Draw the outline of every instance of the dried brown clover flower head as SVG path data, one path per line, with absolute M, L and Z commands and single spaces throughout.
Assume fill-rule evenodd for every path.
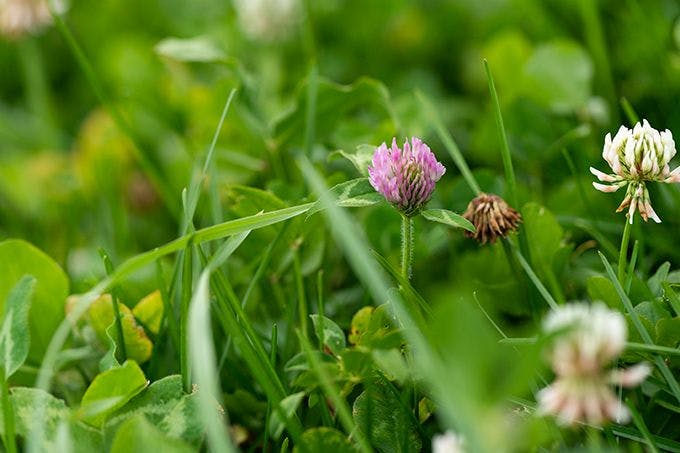
M 492 243 L 499 237 L 505 237 L 510 231 L 515 231 L 522 220 L 520 213 L 511 207 L 499 196 L 492 194 L 481 193 L 469 203 L 463 217 L 472 223 L 475 227 L 476 231 L 473 233 L 465 231 L 465 236 L 473 238 L 483 244 L 488 241 Z

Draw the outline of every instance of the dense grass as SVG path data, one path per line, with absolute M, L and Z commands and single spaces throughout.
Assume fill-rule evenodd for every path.
M 72 5 L 37 32 L 2 39 L 0 79 L 0 295 L 4 305 L 0 344 L 0 431 L 6 451 L 261 451 L 408 452 L 437 450 L 443 432 L 455 433 L 466 452 L 581 451 L 680 451 L 680 307 L 677 235 L 680 194 L 677 184 L 646 183 L 660 224 L 614 213 L 626 189 L 610 195 L 594 190 L 589 167 L 610 171 L 601 156 L 606 134 L 645 118 L 657 129 L 679 130 L 680 56 L 677 20 L 680 6 L 671 1 L 544 1 L 305 1 L 277 2 L 251 16 L 256 1 L 106 2 Z M 570 427 L 540 410 L 540 390 L 561 379 L 552 362 L 555 345 L 570 332 L 542 328 L 544 318 L 571 303 L 602 304 L 625 319 L 628 335 L 607 369 L 650 363 L 651 373 L 640 386 L 612 387 L 616 400 L 630 411 L 631 420 L 594 421 L 584 416 Z M 378 144 L 421 137 L 447 168 L 426 208 L 402 214 L 368 183 L 368 167 Z M 482 193 L 498 194 L 523 216 L 518 230 L 483 246 L 472 239 L 473 225 L 459 215 Z

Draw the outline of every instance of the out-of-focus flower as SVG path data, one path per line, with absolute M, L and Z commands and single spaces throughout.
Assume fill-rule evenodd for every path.
M 587 422 L 598 426 L 612 420 L 622 424 L 629 421 L 630 415 L 627 407 L 623 405 L 612 389 L 611 386 L 634 387 L 641 383 L 651 372 L 649 365 L 642 363 L 627 369 L 607 369 L 611 362 L 619 356 L 624 349 L 627 336 L 626 320 L 619 312 L 611 310 L 599 303 L 594 305 L 580 304 L 569 304 L 552 311 L 545 320 L 543 326 L 545 333 L 557 335 L 550 353 L 550 362 L 557 379 L 549 386 L 541 390 L 537 396 L 540 413 L 555 415 L 560 423 L 570 425 L 580 422 Z
M 243 30 L 251 39 L 272 42 L 287 38 L 293 34 L 301 18 L 301 5 L 299 0 L 234 0 L 234 4 L 240 25 Z
M 9 39 L 19 39 L 28 34 L 36 33 L 52 23 L 52 18 L 48 4 L 48 0 L 0 0 L 0 33 Z M 61 1 L 54 1 L 53 6 L 58 13 L 64 9 L 63 5 Z
M 439 434 L 432 437 L 432 453 L 463 453 L 465 452 L 463 439 L 458 435 L 451 431 L 447 431 L 443 434 Z
M 511 232 L 516 230 L 519 224 L 522 220 L 520 213 L 511 207 L 498 195 L 482 193 L 469 202 L 463 217 L 472 223 L 475 227 L 475 233 L 465 231 L 465 235 L 475 239 L 483 244 L 489 241 L 493 244 L 498 237 L 505 237 Z
M 642 124 L 637 123 L 632 130 L 621 126 L 614 138 L 608 133 L 605 138 L 605 142 L 602 155 L 609 165 L 613 173 L 607 174 L 590 166 L 590 170 L 600 181 L 610 184 L 593 183 L 595 188 L 603 192 L 614 192 L 622 187 L 627 186 L 626 196 L 618 208 L 617 213 L 627 208 L 629 221 L 632 224 L 634 214 L 637 209 L 645 221 L 651 218 L 658 223 L 662 222 L 652 207 L 648 191 L 645 185 L 646 181 L 655 181 L 669 183 L 675 183 L 680 182 L 680 167 L 670 171 L 669 162 L 676 153 L 675 144 L 671 132 L 667 130 L 660 132 L 650 126 L 646 119 Z
M 369 178 L 371 185 L 402 213 L 409 217 L 418 214 L 430 199 L 436 183 L 445 172 L 445 167 L 440 163 L 427 145 L 417 138 L 413 137 L 410 144 L 406 139 L 402 150 L 397 146 L 396 137 L 393 141 L 390 149 L 384 143 L 376 148 L 372 161 L 368 168 Z

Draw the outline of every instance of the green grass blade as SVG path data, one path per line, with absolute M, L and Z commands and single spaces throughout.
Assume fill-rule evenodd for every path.
M 347 433 L 356 438 L 360 449 L 364 453 L 371 453 L 373 449 L 362 431 L 357 428 L 352 417 L 352 413 L 347 403 L 340 394 L 340 392 L 334 384 L 332 379 L 323 368 L 319 361 L 318 357 L 313 354 L 311 346 L 307 338 L 298 331 L 298 336 L 302 350 L 306 356 L 311 370 L 317 377 L 324 392 L 334 405 L 336 412 L 341 424 Z
M 489 440 L 480 435 L 478 422 L 464 412 L 457 409 L 457 398 L 462 397 L 456 390 L 450 388 L 448 377 L 440 360 L 427 343 L 426 339 L 409 313 L 409 309 L 399 295 L 391 291 L 386 277 L 380 266 L 370 255 L 370 247 L 363 233 L 356 224 L 342 208 L 337 206 L 328 194 L 326 185 L 307 158 L 302 157 L 299 162 L 302 173 L 310 187 L 319 197 L 326 209 L 322 212 L 333 235 L 359 280 L 363 282 L 376 303 L 381 303 L 387 300 L 390 294 L 395 316 L 404 327 L 404 334 L 413 352 L 413 360 L 426 380 L 426 384 L 436 396 L 440 404 L 440 414 L 446 424 L 457 427 L 466 437 L 473 450 L 480 450 Z
M 494 115 L 501 147 L 501 154 L 504 168 L 506 183 L 506 189 L 511 206 L 519 207 L 519 202 L 517 192 L 516 179 L 507 137 L 505 130 L 499 101 L 491 71 L 487 60 L 485 58 L 483 62 L 492 102 L 494 110 Z
M 651 336 L 644 326 L 633 306 L 631 301 L 625 292 L 606 257 L 600 251 L 598 253 L 605 267 L 606 271 L 627 311 L 636 329 L 644 341 L 648 345 L 655 345 Z M 661 356 L 655 355 L 654 362 L 668 384 L 673 395 L 680 403 L 680 386 L 668 366 Z
M 219 384 L 212 333 L 210 314 L 210 301 L 209 288 L 210 270 L 206 269 L 199 278 L 196 290 L 193 295 L 188 317 L 188 345 L 190 352 L 191 368 L 196 379 L 199 389 L 198 393 L 199 413 L 207 429 L 207 440 L 210 452 L 237 452 L 233 445 L 226 429 L 227 424 L 214 403 L 222 401 Z
M 524 270 L 531 281 L 544 299 L 552 309 L 556 309 L 559 306 L 555 300 L 547 289 L 542 283 L 520 251 L 515 245 L 511 243 L 514 250 L 515 255 L 518 261 Z
M 481 193 L 481 189 L 470 169 L 462 153 L 451 135 L 446 129 L 433 104 L 420 90 L 416 90 L 415 94 L 430 121 L 433 125 L 435 131 L 447 150 L 461 174 L 472 191 L 477 195 Z

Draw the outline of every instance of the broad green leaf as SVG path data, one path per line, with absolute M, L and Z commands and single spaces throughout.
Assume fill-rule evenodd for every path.
M 39 445 L 39 449 L 46 452 L 57 451 L 57 443 L 58 429 L 60 425 L 67 424 L 73 443 L 74 453 L 89 453 L 95 451 L 102 451 L 102 437 L 100 432 L 82 423 L 72 419 L 72 412 L 63 400 L 58 399 L 50 394 L 38 389 L 21 387 L 13 387 L 11 391 L 11 399 L 15 417 L 16 433 L 26 439 L 36 422 L 42 424 L 44 436 Z M 0 410 L 0 432 L 4 435 L 4 414 Z
M 366 306 L 357 311 L 353 317 L 351 323 L 350 332 L 348 338 L 350 344 L 355 345 L 361 343 L 361 338 L 365 335 L 369 328 L 372 314 L 375 308 L 371 306 Z
M 49 342 L 58 326 L 64 317 L 64 302 L 68 293 L 68 279 L 60 267 L 47 255 L 27 242 L 20 240 L 8 240 L 0 243 L 0 303 L 4 304 L 10 291 L 24 275 L 32 275 L 36 280 L 29 315 L 30 344 L 28 358 L 29 362 L 36 364 L 40 363 Z
M 341 353 L 340 357 L 344 371 L 349 375 L 348 378 L 351 382 L 361 382 L 366 378 L 372 377 L 374 373 L 373 365 L 373 361 L 369 351 L 365 351 L 359 348 L 353 348 L 351 349 L 346 349 Z
M 204 437 L 205 430 L 200 419 L 196 416 L 197 410 L 196 393 L 186 395 L 182 388 L 181 375 L 171 375 L 158 380 L 145 389 L 128 403 L 110 416 L 104 426 L 104 430 L 107 434 L 116 432 L 119 426 L 134 415 L 142 414 L 165 434 L 172 438 L 181 439 L 193 445 L 198 445 Z
M 343 150 L 339 150 L 335 151 L 329 155 L 329 159 L 340 156 L 349 160 L 363 177 L 368 177 L 368 167 L 371 162 L 376 149 L 375 145 L 362 144 L 357 147 L 354 153 L 350 153 Z
M 589 297 L 591 301 L 601 301 L 611 308 L 621 308 L 621 303 L 614 286 L 608 278 L 598 275 L 588 278 L 586 284 Z
M 346 344 L 345 335 L 341 328 L 333 321 L 326 317 L 322 317 L 316 314 L 313 314 L 309 316 L 312 320 L 317 336 L 321 333 L 323 334 L 324 345 L 328 347 L 331 351 L 336 356 L 345 348 Z
M 440 223 L 457 228 L 461 228 L 474 233 L 476 228 L 467 220 L 460 215 L 448 210 L 442 209 L 428 209 L 421 212 L 422 216 L 427 220 Z
M 128 358 L 136 361 L 141 364 L 150 358 L 153 346 L 152 342 L 147 336 L 143 328 L 137 322 L 130 309 L 125 305 L 118 302 L 118 306 L 120 311 L 124 339 Z M 93 301 L 88 309 L 86 317 L 102 344 L 108 345 L 109 339 L 107 333 L 107 329 L 111 324 L 115 322 L 115 314 L 113 308 L 111 295 L 105 294 Z M 114 341 L 118 342 L 118 334 L 114 329 L 113 334 Z
M 96 376 L 84 394 L 81 402 L 81 406 L 78 412 L 81 419 L 89 424 L 101 428 L 107 417 L 123 406 L 146 387 L 148 382 L 144 374 L 135 361 L 127 360 L 122 366 L 108 370 Z
M 559 113 L 568 113 L 584 105 L 590 96 L 593 71 L 593 65 L 588 55 L 582 47 L 571 41 L 562 40 L 548 43 L 537 47 L 525 67 L 526 77 L 532 89 L 527 93 L 535 100 Z
M 379 451 L 387 453 L 408 452 L 420 451 L 422 444 L 413 416 L 400 401 L 388 384 L 381 381 L 375 381 L 363 392 L 356 398 L 353 408 L 353 415 L 358 428 L 362 430 Z
M 332 428 L 320 427 L 322 428 L 313 428 L 308 430 L 303 433 L 300 444 L 295 446 L 294 453 L 318 453 L 322 452 L 331 453 L 357 453 L 358 451 L 344 434 Z
M 384 197 L 373 188 L 367 178 L 359 178 L 341 183 L 331 188 L 329 192 L 331 196 L 340 207 L 364 207 L 373 205 L 384 201 Z M 308 217 L 317 212 L 323 210 L 323 204 L 318 200 L 308 211 Z
M 657 270 L 653 276 L 648 279 L 647 283 L 652 294 L 656 297 L 662 295 L 662 286 L 663 282 L 667 279 L 671 265 L 669 262 L 664 262 Z
M 122 424 L 116 433 L 110 451 L 112 453 L 146 453 L 151 451 L 167 453 L 188 453 L 196 451 L 191 446 L 178 439 L 169 437 L 162 432 L 145 418 L 143 415 L 136 415 Z
M 309 362 L 307 356 L 303 351 L 295 355 L 285 363 L 284 371 L 294 373 L 292 372 L 309 371 Z M 336 359 L 322 351 L 314 350 L 310 352 L 310 353 L 315 355 L 317 361 L 323 364 L 335 364 Z
M 16 285 L 10 292 L 5 302 L 2 326 L 0 333 L 0 365 L 4 370 L 4 375 L 6 379 L 13 375 L 16 370 L 23 364 L 28 355 L 30 344 L 30 333 L 28 321 L 31 299 L 35 285 L 35 280 L 32 276 L 26 275 L 20 279 Z
M 375 363 L 382 371 L 387 379 L 391 380 L 395 380 L 401 383 L 405 382 L 409 377 L 411 373 L 407 364 L 401 352 L 397 349 L 374 349 L 371 354 Z
M 670 318 L 658 320 L 656 324 L 656 333 L 655 344 L 675 348 L 680 344 L 680 317 L 673 317 L 675 318 Z
M 132 310 L 132 312 L 138 321 L 148 330 L 155 335 L 157 335 L 159 331 L 164 309 L 162 298 L 160 291 L 156 290 L 139 301 Z
M 225 53 L 208 37 L 196 37 L 191 39 L 168 38 L 164 39 L 157 44 L 154 49 L 157 54 L 179 61 L 188 62 L 217 62 L 225 60 Z
M 297 410 L 305 395 L 305 392 L 300 392 L 289 395 L 280 401 L 280 405 L 287 417 L 291 417 Z M 271 416 L 270 423 L 270 430 L 273 437 L 277 439 L 281 436 L 284 428 L 284 424 L 280 419 L 278 411 L 274 411 Z

